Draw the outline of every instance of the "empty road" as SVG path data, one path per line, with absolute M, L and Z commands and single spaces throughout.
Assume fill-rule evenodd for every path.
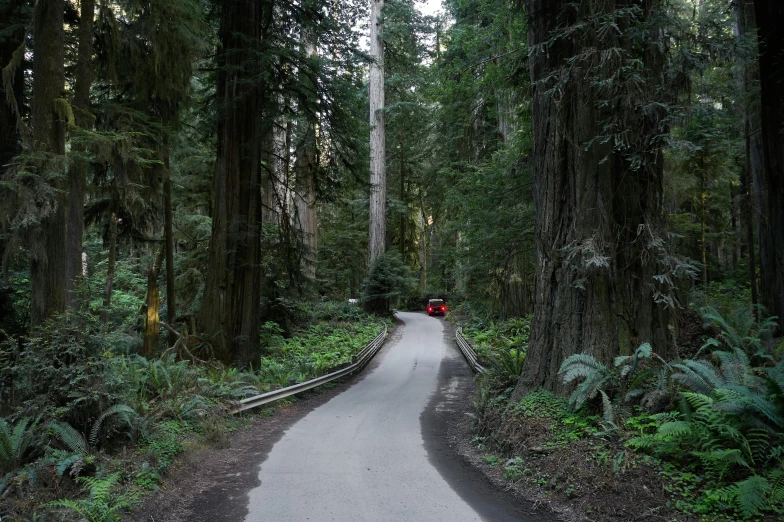
M 449 396 L 449 386 L 457 386 L 461 380 L 443 374 L 442 362 L 458 368 L 465 384 L 466 370 L 457 350 L 444 339 L 443 318 L 433 318 L 421 313 L 397 313 L 404 324 L 401 339 L 382 353 L 380 363 L 360 381 L 293 424 L 273 447 L 258 469 L 260 485 L 249 492 L 246 522 L 329 521 L 387 522 L 408 521 L 448 522 L 523 520 L 517 507 L 482 490 L 491 487 L 474 477 L 466 479 L 455 464 L 439 464 L 447 452 L 427 451 L 433 444 L 426 444 L 429 405 L 438 394 Z

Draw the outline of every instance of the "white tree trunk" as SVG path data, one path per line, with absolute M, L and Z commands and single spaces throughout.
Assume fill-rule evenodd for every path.
M 384 0 L 371 0 L 370 39 L 370 56 L 373 61 L 370 66 L 369 85 L 370 117 L 370 181 L 371 187 L 370 192 L 369 217 L 370 221 L 369 240 L 369 262 L 371 266 L 385 252 L 386 230 L 386 163 L 384 114 L 383 109 L 385 105 L 384 76 L 384 63 L 382 29 L 383 25 L 382 14 Z

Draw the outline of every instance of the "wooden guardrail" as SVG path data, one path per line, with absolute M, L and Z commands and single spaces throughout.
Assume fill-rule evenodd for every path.
M 352 363 L 336 369 L 330 373 L 305 382 L 244 399 L 238 402 L 235 407 L 231 409 L 231 413 L 235 414 L 294 395 L 301 393 L 345 376 L 360 370 L 368 363 L 383 345 L 387 335 L 387 330 L 385 326 L 383 331 L 366 346 L 352 357 Z
M 476 353 L 473 349 L 470 344 L 465 338 L 462 333 L 462 327 L 457 327 L 455 338 L 459 348 L 470 366 L 475 373 L 479 373 L 481 374 L 486 373 L 487 370 L 478 362 L 478 358 Z

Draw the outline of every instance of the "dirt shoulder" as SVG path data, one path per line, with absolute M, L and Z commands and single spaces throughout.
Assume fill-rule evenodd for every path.
M 547 443 L 553 439 L 552 426 L 545 420 L 537 418 L 498 418 L 493 428 L 495 441 L 477 435 L 477 418 L 470 405 L 476 386 L 466 364 L 462 360 L 445 363 L 440 384 L 440 396 L 450 398 L 446 402 L 436 397 L 423 418 L 428 450 L 447 463 L 442 474 L 471 503 L 471 494 L 489 496 L 496 502 L 509 502 L 515 505 L 521 520 L 560 520 L 565 522 L 590 521 L 618 522 L 654 520 L 692 522 L 696 519 L 672 509 L 673 494 L 665 489 L 666 480 L 651 466 L 632 456 L 621 444 L 589 438 L 550 448 Z M 447 325 L 450 341 L 458 354 L 451 326 Z M 491 514 L 478 510 L 489 520 L 497 520 Z M 455 367 L 461 363 L 464 370 Z
M 471 442 L 473 437 L 471 403 L 475 389 L 474 377 L 468 365 L 454 342 L 454 330 L 450 324 L 445 322 L 444 343 L 452 349 L 449 356 L 442 362 L 437 390 L 421 417 L 423 437 L 430 461 L 436 467 L 447 482 L 470 506 L 486 520 L 496 522 L 512 521 L 535 522 L 553 522 L 560 520 L 547 503 L 537 502 L 508 487 L 485 468 L 477 458 L 476 448 Z

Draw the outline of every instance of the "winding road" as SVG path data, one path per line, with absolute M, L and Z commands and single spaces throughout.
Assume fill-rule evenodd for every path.
M 419 313 L 398 313 L 398 318 L 404 322 L 402 337 L 379 355 L 380 359 L 364 378 L 293 424 L 273 447 L 260 466 L 258 477 L 260 485 L 249 491 L 246 522 L 329 521 L 486 521 L 541 520 L 522 513 L 519 504 L 500 498 L 490 485 L 467 473 L 436 441 L 429 441 L 437 415 L 450 407 L 450 397 L 471 375 L 456 348 L 444 338 L 444 320 Z

